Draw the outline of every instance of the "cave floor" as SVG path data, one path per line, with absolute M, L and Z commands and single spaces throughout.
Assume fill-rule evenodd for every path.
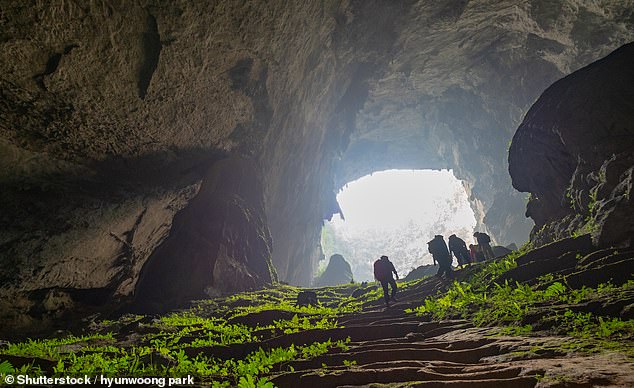
M 389 312 L 385 312 L 365 317 L 361 316 L 349 321 L 347 328 L 356 332 L 345 351 L 331 353 L 309 360 L 292 362 L 285 366 L 295 371 L 273 375 L 271 382 L 280 387 L 521 387 L 634 386 L 634 365 L 631 358 L 617 352 L 591 354 L 582 352 L 565 352 L 561 350 L 573 339 L 563 336 L 505 336 L 496 327 L 478 328 L 466 320 L 449 320 L 437 322 L 421 322 L 410 316 Z M 374 328 L 383 334 L 377 339 Z
M 195 385 L 218 387 L 411 387 L 415 386 L 546 387 L 634 386 L 634 322 L 631 318 L 634 301 L 634 283 L 629 272 L 619 278 L 621 266 L 630 266 L 634 255 L 622 250 L 593 251 L 580 239 L 573 239 L 535 250 L 528 250 L 455 271 L 452 280 L 433 277 L 400 283 L 397 299 L 389 308 L 384 305 L 381 288 L 371 282 L 313 289 L 320 303 L 297 307 L 296 302 L 300 288 L 282 285 L 226 297 L 191 302 L 190 307 L 163 315 L 126 315 L 110 319 L 92 319 L 81 331 L 61 333 L 49 338 L 16 342 L 0 341 L 0 373 L 57 376 L 82 375 L 115 377 L 194 376 Z M 595 275 L 597 267 L 611 280 L 600 283 Z M 610 274 L 610 267 L 619 270 Z

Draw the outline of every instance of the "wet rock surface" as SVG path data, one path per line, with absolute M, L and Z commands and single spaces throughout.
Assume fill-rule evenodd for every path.
M 380 327 L 387 332 L 382 339 L 358 336 L 347 351 L 322 357 L 303 363 L 291 363 L 296 372 L 283 374 L 272 378 L 273 383 L 280 387 L 289 387 L 301 384 L 310 387 L 477 387 L 536 387 L 559 386 L 557 379 L 566 380 L 566 384 L 591 385 L 610 384 L 616 386 L 626 386 L 632 383 L 632 365 L 621 355 L 589 356 L 568 356 L 545 348 L 565 341 L 565 338 L 547 337 L 536 339 L 496 336 L 496 330 L 471 328 L 465 321 L 446 321 L 436 325 L 416 324 L 406 336 L 393 328 L 405 324 L 406 320 L 393 317 L 383 322 L 392 325 Z M 357 360 L 356 365 L 347 368 L 340 366 L 344 360 Z M 531 348 L 545 349 L 530 356 L 526 351 Z M 370 325 L 374 322 L 363 322 Z
M 453 386 L 512 387 L 597 386 L 604 385 L 625 387 L 634 383 L 634 364 L 626 356 L 617 353 L 583 354 L 564 350 L 571 342 L 571 338 L 553 335 L 523 336 L 504 336 L 495 328 L 477 328 L 468 320 L 453 319 L 442 321 L 431 321 L 403 314 L 401 309 L 419 305 L 425 297 L 447 286 L 445 282 L 433 277 L 399 292 L 397 304 L 388 309 L 379 309 L 380 301 L 369 305 L 365 312 L 340 318 L 346 329 L 339 333 L 331 331 L 333 338 L 351 337 L 350 347 L 344 351 L 331 353 L 311 360 L 291 363 L 293 372 L 274 374 L 272 380 L 277 386 L 284 387 L 297 385 L 339 387 L 398 387 Z M 627 269 L 632 267 L 633 251 L 627 251 L 612 261 L 613 250 L 596 251 L 592 247 L 590 235 L 554 242 L 517 258 L 518 266 L 496 279 L 495 283 L 514 282 L 535 284 L 545 276 L 569 279 L 571 288 L 594 287 L 608 280 L 614 284 L 623 284 L 631 278 Z M 627 306 L 634 302 L 633 295 L 617 297 L 622 301 L 615 307 L 609 297 L 575 305 L 542 305 L 515 325 L 531 324 L 542 331 L 555 323 L 545 320 L 539 323 L 546 312 L 568 309 L 579 312 L 631 319 L 631 313 Z M 473 275 L 474 266 L 455 271 L 456 280 L 463 281 Z M 619 263 L 617 267 L 611 267 L 608 262 Z M 553 282 L 540 284 L 545 289 Z M 353 361 L 354 365 L 342 366 Z

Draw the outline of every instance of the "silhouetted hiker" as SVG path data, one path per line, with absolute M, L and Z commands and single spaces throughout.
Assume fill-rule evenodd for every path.
M 389 307 L 390 296 L 389 295 L 388 284 L 392 287 L 391 299 L 396 301 L 395 296 L 397 289 L 396 281 L 393 279 L 392 273 L 396 274 L 396 279 L 399 279 L 398 274 L 392 262 L 388 258 L 388 257 L 384 255 L 379 259 L 374 262 L 374 275 L 377 280 L 381 283 L 384 293 L 385 303 Z
M 452 258 L 442 235 L 435 235 L 434 239 L 428 242 L 428 250 L 432 255 L 435 266 L 436 261 L 439 265 L 439 269 L 436 276 L 441 276 L 444 272 L 448 278 L 452 276 L 452 267 L 451 269 Z
M 470 257 L 465 241 L 461 239 L 454 234 L 448 237 L 448 244 L 450 255 L 453 254 L 456 258 L 459 265 L 465 265 L 471 263 Z
M 494 254 L 490 245 L 491 240 L 488 234 L 480 232 L 475 232 L 473 236 L 475 237 L 479 247 L 484 256 L 484 259 L 487 260 L 494 258 Z

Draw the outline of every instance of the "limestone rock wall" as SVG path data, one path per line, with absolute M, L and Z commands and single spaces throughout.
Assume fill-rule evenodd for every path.
M 271 237 L 265 221 L 263 203 L 261 195 L 262 189 L 257 166 L 252 160 L 232 158 L 220 161 L 210 168 L 197 195 L 184 210 L 176 214 L 169 237 L 149 258 L 140 275 L 135 294 L 134 308 L 147 311 L 161 311 L 169 309 L 185 301 L 230 293 L 237 289 L 254 290 L 277 280 L 271 261 Z
M 532 193 L 526 212 L 535 222 L 532 240 L 542 243 L 576 234 L 591 233 L 595 244 L 600 246 L 631 245 L 634 232 L 634 222 L 631 218 L 634 207 L 631 196 L 634 161 L 632 150 L 634 146 L 634 43 L 629 43 L 604 58 L 573 73 L 549 87 L 531 108 L 514 136 L 509 155 L 509 169 L 514 185 L 518 190 Z
M 135 293 L 150 295 L 161 285 L 174 279 L 173 297 L 245 289 L 266 283 L 275 276 L 267 264 L 270 258 L 281 281 L 308 285 L 321 250 L 318 244 L 321 221 L 339 210 L 334 193 L 346 182 L 370 172 L 390 168 L 453 168 L 466 186 L 479 219 L 498 242 L 522 239 L 530 226 L 521 217 L 522 196 L 512 191 L 506 171 L 506 148 L 514 128 L 537 95 L 554 80 L 598 58 L 633 38 L 631 3 L 571 0 L 518 2 L 458 1 L 447 2 L 358 0 L 298 1 L 256 1 L 68 0 L 3 2 L 0 20 L 0 261 L 5 269 L 1 275 L 2 324 L 17 326 L 36 320 L 55 322 L 70 309 L 91 309 L 131 297 Z M 227 181 L 234 193 L 204 189 L 226 172 L 227 161 L 250 160 L 249 166 Z M 199 262 L 205 273 L 186 283 L 187 267 Z M 184 252 L 209 252 L 188 262 L 176 258 Z M 212 230 L 210 235 L 191 237 L 184 230 Z M 236 212 L 218 212 L 229 201 Z M 165 268 L 176 268 L 173 278 L 165 278 Z M 219 220 L 196 219 L 211 214 Z M 222 248 L 207 250 L 220 240 Z
M 230 156 L 251 159 L 260 155 L 273 112 L 267 84 L 270 74 L 277 72 L 279 50 L 289 49 L 283 42 L 297 39 L 299 48 L 315 30 L 302 28 L 305 20 L 320 28 L 322 8 L 290 7 L 285 0 L 264 4 L 239 2 L 79 1 L 2 2 L 0 38 L 0 193 L 1 197 L 0 263 L 11 270 L 2 272 L 2 328 L 63 322 L 67 310 L 91 310 L 95 307 L 120 303 L 136 292 L 143 297 L 171 289 L 170 298 L 200 296 L 202 291 L 227 292 L 260 286 L 275 277 L 269 266 L 272 244 L 264 211 L 263 166 L 257 164 L 232 185 L 236 194 L 221 196 L 222 190 L 199 190 L 203 182 Z M 136 287 L 143 268 L 145 273 L 156 273 L 156 280 Z M 213 234 L 195 237 L 182 235 L 201 228 Z M 160 271 L 166 252 L 172 252 L 166 274 Z M 211 196 L 216 210 L 199 205 Z M 199 252 L 199 256 L 183 260 L 185 252 Z M 181 243 L 198 245 L 173 248 L 180 236 Z M 200 220 L 204 215 L 227 219 Z
M 307 37 L 301 49 L 283 42 L 286 51 L 278 57 L 294 63 L 283 62 L 280 94 L 273 95 L 277 105 L 287 108 L 273 117 L 271 125 L 275 129 L 268 134 L 261 160 L 265 170 L 267 214 L 274 244 L 273 261 L 281 279 L 297 284 L 309 285 L 321 251 L 319 244 L 322 221 L 339 210 L 335 197 L 334 168 L 348 144 L 350 133 L 355 130 L 355 116 L 367 97 L 370 81 L 384 71 L 392 54 L 399 27 L 404 23 L 412 2 L 387 3 L 380 1 L 353 1 L 340 3 L 331 8 L 324 21 L 314 21 L 319 27 L 317 35 Z M 287 23 L 289 34 L 294 34 L 292 24 Z

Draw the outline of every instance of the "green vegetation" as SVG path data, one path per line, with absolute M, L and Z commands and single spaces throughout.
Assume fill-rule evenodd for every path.
M 90 348 L 95 343 L 106 343 L 114 341 L 113 337 L 111 333 L 106 334 L 96 334 L 88 336 L 75 337 L 71 335 L 65 338 L 55 338 L 47 340 L 33 340 L 29 339 L 28 341 L 16 344 L 11 344 L 6 348 L 2 350 L 2 353 L 18 356 L 26 356 L 44 358 L 58 357 L 62 354 L 67 352 L 72 345 L 83 345 Z
M 129 349 L 110 347 L 93 347 L 82 350 L 82 354 L 69 353 L 66 357 L 58 354 L 59 361 L 48 376 L 54 377 L 58 376 L 95 375 L 100 374 L 108 377 L 123 376 L 166 376 L 177 377 L 194 374 L 203 383 L 211 383 L 213 387 L 227 387 L 231 386 L 246 387 L 270 387 L 274 386 L 265 378 L 260 376 L 271 371 L 276 364 L 279 371 L 287 361 L 313 358 L 328 352 L 332 348 L 347 349 L 346 341 L 328 342 L 318 342 L 305 346 L 270 349 L 266 351 L 261 348 L 249 354 L 243 360 L 221 360 L 200 354 L 193 358 L 188 357 L 182 349 L 159 342 L 150 347 L 133 347 Z M 0 372 L 5 373 L 15 373 L 16 371 L 9 362 L 5 361 L 0 364 Z M 39 374 L 41 370 L 33 366 L 20 369 L 20 373 Z
M 578 237 L 587 234 L 595 234 L 599 228 L 599 224 L 597 222 L 597 215 L 600 202 L 598 196 L 599 185 L 590 189 L 587 195 L 588 201 L 587 208 L 587 212 L 584 210 L 582 205 L 580 204 L 581 200 L 572 196 L 572 187 L 568 187 L 566 191 L 566 196 L 570 203 L 570 208 L 578 210 L 585 214 L 584 223 L 575 230 L 570 233 L 571 237 Z M 581 197 L 586 197 L 585 192 L 577 194 Z M 599 175 L 599 179 L 605 179 L 605 176 Z
M 585 223 L 571 233 L 571 237 L 578 237 L 587 234 L 596 234 L 599 229 L 599 225 L 596 220 L 596 214 L 594 214 L 595 209 L 590 209 L 591 214 L 585 217 Z
M 537 323 L 548 327 L 559 334 L 565 334 L 580 340 L 593 340 L 598 347 L 623 350 L 631 354 L 634 350 L 629 344 L 634 335 L 634 321 L 598 316 L 588 312 L 580 312 L 588 302 L 611 296 L 615 297 L 624 296 L 634 290 L 634 279 L 618 287 L 610 283 L 601 284 L 596 288 L 583 287 L 579 289 L 573 289 L 566 285 L 565 278 L 556 280 L 553 274 L 547 274 L 537 279 L 537 283 L 533 285 L 498 280 L 499 276 L 517 265 L 515 260 L 521 253 L 515 252 L 506 257 L 487 264 L 465 282 L 454 281 L 445 292 L 426 298 L 421 306 L 407 311 L 437 319 L 461 318 L 470 320 L 478 326 L 502 325 L 501 334 L 514 335 L 526 335 L 534 330 L 532 323 Z
M 132 377 L 163 376 L 174 377 L 195 376 L 197 383 L 209 384 L 214 387 L 272 387 L 265 374 L 289 369 L 285 365 L 290 361 L 315 358 L 335 348 L 347 349 L 346 341 L 328 341 L 310 343 L 304 346 L 294 346 L 270 348 L 258 347 L 241 358 L 217 357 L 216 350 L 248 343 L 256 344 L 279 335 L 315 329 L 329 329 L 339 327 L 337 319 L 341 314 L 360 310 L 363 304 L 378 298 L 379 293 L 369 292 L 360 299 L 354 299 L 349 296 L 358 285 L 325 288 L 317 290 L 321 305 L 300 307 L 294 305 L 299 288 L 281 285 L 274 288 L 231 296 L 223 299 L 203 300 L 195 302 L 190 309 L 151 319 L 137 315 L 128 315 L 115 320 L 103 320 L 91 325 L 90 332 L 81 336 L 69 335 L 65 337 L 23 341 L 0 349 L 0 374 L 17 373 L 55 377 L 81 375 L 113 377 L 127 376 Z M 32 362 L 17 368 L 4 358 L 3 355 L 31 358 Z M 271 314 L 267 321 L 262 324 L 258 318 L 251 324 L 249 317 L 262 313 Z M 132 332 L 120 332 L 123 327 L 134 325 Z

